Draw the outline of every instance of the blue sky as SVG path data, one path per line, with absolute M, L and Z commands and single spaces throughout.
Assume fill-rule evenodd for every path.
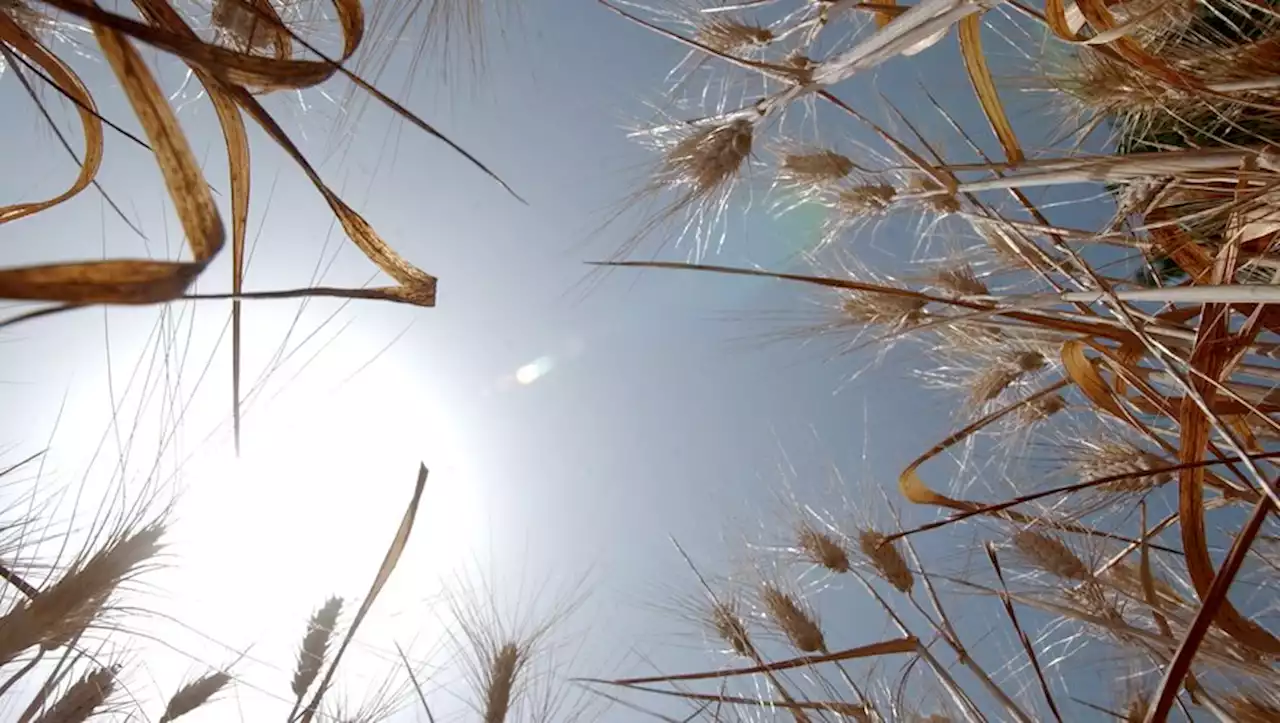
M 150 605 L 173 611 L 232 649 L 225 650 L 158 622 L 183 652 L 220 665 L 257 641 L 242 669 L 255 686 L 281 689 L 307 613 L 332 592 L 358 596 L 377 566 L 421 460 L 433 471 L 412 546 L 370 631 L 371 659 L 421 626 L 421 653 L 440 637 L 439 582 L 460 566 L 490 574 L 500 591 L 514 580 L 561 590 L 586 574 L 592 594 L 572 624 L 586 629 L 575 674 L 644 669 L 640 654 L 673 668 L 708 664 L 687 624 L 659 610 L 673 590 L 698 590 L 668 538 L 676 538 L 707 571 L 725 571 L 747 552 L 741 541 L 780 531 L 777 497 L 784 481 L 802 501 L 840 511 L 830 483 L 833 466 L 854 486 L 891 485 L 899 469 L 950 429 L 950 413 L 921 391 L 898 353 L 850 383 L 849 376 L 873 363 L 871 355 L 840 356 L 826 343 L 767 342 L 773 318 L 813 310 L 808 292 L 780 283 L 679 273 L 614 273 L 584 295 L 585 260 L 607 257 L 634 227 L 631 217 L 599 230 L 610 209 L 637 187 L 650 154 L 624 138 L 624 127 L 642 119 L 683 50 L 587 1 L 526 3 L 491 43 L 487 73 L 461 92 L 439 86 L 427 66 L 406 104 L 493 168 L 529 202 L 523 206 L 432 138 L 396 125 L 372 103 L 348 139 L 327 138 L 336 107 L 314 91 L 272 100 L 315 161 L 340 145 L 321 170 L 402 254 L 440 279 L 438 308 L 422 309 L 367 302 L 247 302 L 245 374 L 254 380 L 267 369 L 296 312 L 300 320 L 287 348 L 299 347 L 246 407 L 243 459 L 233 460 L 227 423 L 230 382 L 224 301 L 137 310 L 89 310 L 7 329 L 0 377 L 10 409 L 0 440 L 29 451 L 53 441 L 45 477 L 51 486 L 111 478 L 129 425 L 111 426 L 110 394 L 144 421 L 124 476 L 133 491 L 150 477 L 180 492 L 175 563 Z M 112 136 L 100 181 L 148 234 L 147 246 L 89 192 L 51 213 L 0 229 L 7 264 L 109 255 L 162 255 L 179 247 L 176 226 L 146 152 Z M 264 138 L 256 136 L 249 289 L 303 286 L 344 242 L 316 192 Z M 982 129 L 951 38 L 909 64 L 894 64 L 847 91 L 883 112 L 878 91 L 927 116 L 917 81 L 958 104 L 963 121 Z M 0 142 L 7 166 L 40 170 L 0 177 L 0 197 L 24 197 L 66 178 L 71 162 L 44 162 L 60 152 L 7 74 L 0 81 L 9 125 L 31 141 Z M 748 215 L 735 223 L 719 263 L 776 266 L 818 234 L 810 221 L 772 219 L 759 195 Z M 195 99 L 181 111 L 216 189 L 226 191 L 212 110 Z M 366 283 L 375 269 L 349 244 L 338 252 L 323 281 L 334 285 Z M 201 666 L 178 655 L 171 666 L 147 665 L 138 685 L 158 696 Z M 891 263 L 915 249 L 912 227 L 891 221 L 868 240 Z M 173 418 L 163 391 L 191 405 L 165 461 L 153 468 L 155 439 Z M 821 138 L 867 140 L 866 131 L 822 115 Z M 225 290 L 228 257 L 199 282 L 201 291 Z M 103 114 L 136 128 L 114 93 L 103 93 Z M 845 624 L 843 614 L 831 623 L 855 645 L 880 633 Z M 399 89 L 407 57 L 400 50 L 379 85 Z M 77 64 L 91 84 L 107 78 L 103 65 L 85 57 Z M 164 61 L 166 88 L 182 84 L 176 65 Z M 125 393 L 135 365 L 147 380 Z M 150 333 L 159 322 L 169 343 L 158 347 Z M 106 429 L 106 453 L 91 454 Z

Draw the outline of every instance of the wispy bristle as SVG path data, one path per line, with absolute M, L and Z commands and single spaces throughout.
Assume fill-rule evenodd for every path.
M 1059 540 L 1046 534 L 1031 530 L 1021 530 L 1013 536 L 1014 548 L 1025 557 L 1030 564 L 1064 579 L 1087 581 L 1091 577 L 1090 570 L 1066 544 Z
M 163 526 L 155 524 L 115 539 L 32 600 L 25 600 L 0 619 L 0 663 L 7 663 L 23 651 L 37 645 L 50 649 L 64 644 L 88 628 L 100 614 L 119 585 L 136 574 L 143 564 L 158 555 Z
M 897 541 L 887 542 L 883 534 L 872 529 L 865 529 L 859 535 L 859 548 L 868 559 L 876 573 L 902 593 L 908 593 L 914 586 L 914 576 L 899 548 Z
M 301 645 L 292 683 L 292 691 L 298 700 L 304 696 L 314 682 L 325 662 L 330 642 L 336 628 L 343 602 L 341 598 L 336 596 L 328 599 L 322 607 L 312 614 L 308 622 L 307 629 Z
M 694 39 L 706 46 L 727 55 L 734 55 L 767 45 L 774 39 L 774 34 L 769 29 L 721 16 L 708 20 L 697 27 Z
M 228 684 L 231 678 L 229 674 L 219 671 L 215 671 L 197 679 L 179 689 L 169 701 L 159 723 L 168 723 L 199 708 L 207 703 Z
M 518 646 L 509 642 L 501 646 L 491 661 L 488 673 L 485 707 L 483 717 L 484 723 L 503 723 L 506 719 L 511 704 L 512 694 L 520 664 L 521 652 Z
M 804 524 L 798 532 L 797 539 L 797 547 L 810 562 L 821 566 L 834 573 L 846 573 L 850 568 L 848 556 L 842 543 L 830 534 L 816 530 Z
M 86 673 L 75 683 L 42 715 L 36 719 L 36 723 L 82 723 L 94 715 L 97 710 L 103 706 L 115 687 L 118 666 L 101 667 Z
M 774 622 L 798 651 L 809 653 L 825 650 L 825 640 L 820 628 L 811 613 L 793 597 L 772 584 L 764 583 L 761 589 L 761 600 Z

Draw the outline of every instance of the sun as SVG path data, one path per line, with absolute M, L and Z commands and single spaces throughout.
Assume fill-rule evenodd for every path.
M 431 470 L 409 546 L 360 637 L 380 636 L 386 646 L 430 633 L 438 620 L 423 603 L 439 596 L 441 585 L 485 543 L 483 504 L 466 460 L 473 459 L 465 430 L 477 428 L 429 384 L 420 364 L 412 371 L 392 353 L 348 379 L 334 372 L 300 376 L 269 400 L 247 406 L 240 456 L 233 453 L 229 438 L 194 455 L 185 466 L 174 526 L 176 564 L 164 591 L 174 607 L 170 614 L 217 644 L 204 649 L 216 662 L 218 645 L 237 650 L 252 644 L 255 658 L 287 668 L 291 664 L 308 615 L 331 595 L 344 596 L 351 614 L 370 585 L 410 499 L 420 462 Z M 335 370 L 359 368 L 372 344 L 346 353 L 347 360 L 330 357 L 324 362 Z

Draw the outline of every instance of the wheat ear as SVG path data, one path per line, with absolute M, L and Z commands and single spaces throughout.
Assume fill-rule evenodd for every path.
M 215 671 L 198 678 L 179 689 L 170 699 L 162 716 L 159 723 L 168 723 L 199 708 L 207 703 L 230 682 L 230 675 L 220 671 Z

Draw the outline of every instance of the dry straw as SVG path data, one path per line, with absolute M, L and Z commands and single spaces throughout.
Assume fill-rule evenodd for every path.
M 55 132 L 80 167 L 77 175 L 53 198 L 9 200 L 0 206 L 0 224 L 52 211 L 92 187 L 130 227 L 137 229 L 97 180 L 107 152 L 107 122 L 98 112 L 99 96 L 120 92 L 137 118 L 143 133 L 128 137 L 154 154 L 187 242 L 190 260 L 118 259 L 55 262 L 0 270 L 0 297 L 25 302 L 47 302 L 58 306 L 25 311 L 0 322 L 2 326 L 96 304 L 147 305 L 192 298 L 232 300 L 230 395 L 234 429 L 238 445 L 240 425 L 243 299 L 317 296 L 376 299 L 426 306 L 434 306 L 436 279 L 396 252 L 325 180 L 259 99 L 272 93 L 304 91 L 339 76 L 413 126 L 450 147 L 511 192 L 492 170 L 427 122 L 348 69 L 346 64 L 368 39 L 361 0 L 340 0 L 334 4 L 335 25 L 341 37 L 341 53 L 333 58 L 318 49 L 320 33 L 293 27 L 298 8 L 265 0 L 216 0 L 212 6 L 213 41 L 204 41 L 169 0 L 140 0 L 137 15 L 122 14 L 76 0 L 55 0 L 34 4 L 19 0 L 5 0 L 0 9 L 0 57 L 47 122 L 58 125 L 43 99 L 53 94 L 70 102 L 83 140 L 83 153 L 73 152 L 74 140 Z M 243 286 L 247 262 L 247 222 L 251 184 L 248 120 L 256 124 L 297 166 L 327 204 L 353 244 L 389 278 L 389 285 L 361 288 L 315 287 L 247 293 Z M 229 172 L 225 209 L 212 188 L 225 184 L 206 179 L 172 102 L 160 85 L 156 63 L 137 52 L 138 41 L 162 49 L 169 62 L 185 65 L 217 114 Z M 225 246 L 231 255 L 229 291 L 193 296 L 190 288 Z M 102 57 L 114 78 L 93 88 L 78 75 L 72 57 L 87 44 Z M 57 13 L 59 22 L 87 27 L 92 34 L 73 43 L 51 43 L 47 19 Z M 454 6 L 456 0 L 440 0 L 432 6 Z
M 709 263 L 629 262 L 622 265 L 779 281 L 827 296 L 832 321 L 794 334 L 838 336 L 846 352 L 904 344 L 917 355 L 894 355 L 895 371 L 926 358 L 937 367 L 911 370 L 951 396 L 938 404 L 958 409 L 956 428 L 926 442 L 899 476 L 897 492 L 936 516 L 888 537 L 863 531 L 856 547 L 896 589 L 915 591 L 893 605 L 868 584 L 888 618 L 905 630 L 918 621 L 947 641 L 999 709 L 980 703 L 930 655 L 919 654 L 953 710 L 968 720 L 1073 720 L 1105 710 L 1118 717 L 1156 723 L 1180 715 L 1228 720 L 1277 714 L 1239 691 L 1280 685 L 1272 663 L 1280 654 L 1280 633 L 1270 601 L 1278 591 L 1273 557 L 1258 544 L 1277 537 L 1280 407 L 1274 319 L 1277 173 L 1275 108 L 1280 107 L 1280 15 L 1272 2 L 1205 0 L 1045 3 L 1038 7 L 983 0 L 924 0 L 909 4 L 775 2 L 734 4 L 734 22 L 768 28 L 775 39 L 744 58 L 711 57 L 706 67 L 725 80 L 753 77 L 763 94 L 738 105 L 728 95 L 706 104 L 713 113 L 676 118 L 669 126 L 711 129 L 751 122 L 754 144 L 775 147 L 777 207 L 786 212 L 816 201 L 829 214 L 809 273 Z M 945 529 L 982 537 L 1013 527 L 1012 552 L 1036 573 L 988 587 L 934 559 L 906 568 L 876 558 L 902 539 Z M 929 95 L 895 106 L 865 97 L 857 83 L 873 69 L 893 63 L 906 70 L 924 48 L 938 61 L 962 64 L 971 82 L 975 107 Z M 1140 661 L 1158 683 L 1134 699 L 1082 700 L 1071 655 L 1082 635 L 1110 647 L 1105 660 Z M 1019 643 L 1016 661 L 970 644 L 947 612 L 950 588 L 989 596 Z M 876 171 L 776 139 L 794 122 L 812 122 L 860 147 L 878 144 Z M 1009 76 L 1032 77 L 1032 87 L 1049 95 L 1040 115 L 1006 112 Z M 795 689 L 796 711 L 809 694 L 815 708 L 862 703 L 858 695 Z M 809 562 L 836 571 L 820 539 L 802 536 L 791 543 Z M 931 216 L 913 232 L 878 220 L 923 212 Z M 873 268 L 876 251 L 896 251 L 891 272 Z M 1107 554 L 1096 572 L 1079 551 L 1086 549 Z M 794 58 L 806 58 L 804 75 L 781 72 Z M 1043 485 L 998 485 L 993 479 L 1045 480 Z M 792 619 L 779 596 L 769 619 Z M 822 663 L 807 661 L 804 672 L 824 681 Z M 857 258 L 857 274 L 835 262 Z M 1013 681 L 989 671 L 1021 671 Z M 834 581 L 817 593 L 840 595 Z M 872 420 L 895 410 L 872 408 Z

